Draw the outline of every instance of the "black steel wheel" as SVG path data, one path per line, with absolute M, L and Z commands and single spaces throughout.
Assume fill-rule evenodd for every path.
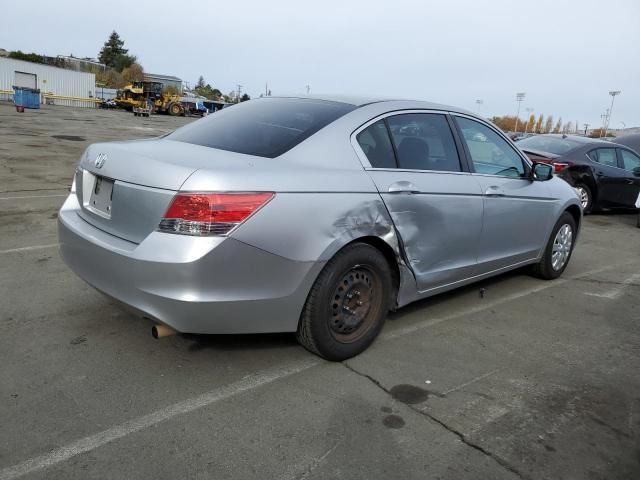
M 392 280 L 389 264 L 380 251 L 368 244 L 356 243 L 347 246 L 339 252 L 325 266 L 311 289 L 301 316 L 297 333 L 298 340 L 304 347 L 326 359 L 337 361 L 352 357 L 364 351 L 375 339 L 383 327 L 391 302 Z

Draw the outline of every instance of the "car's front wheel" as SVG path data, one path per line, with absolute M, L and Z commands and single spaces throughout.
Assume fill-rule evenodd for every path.
M 381 330 L 390 307 L 392 283 L 390 267 L 386 259 L 376 248 L 364 243 L 353 243 L 339 252 L 327 263 L 314 284 L 309 294 L 300 319 L 297 334 L 298 341 L 307 349 L 328 360 L 339 361 L 355 356 L 365 350 L 374 340 Z
M 538 264 L 534 265 L 533 271 L 536 276 L 545 279 L 554 279 L 559 277 L 565 270 L 569 262 L 573 249 L 577 230 L 575 220 L 570 213 L 564 212 L 555 225 L 544 251 L 542 258 Z

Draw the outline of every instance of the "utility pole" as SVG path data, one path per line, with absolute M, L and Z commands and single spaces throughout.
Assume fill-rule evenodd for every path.
M 240 102 L 241 94 L 241 90 L 243 86 L 239 84 L 237 84 L 237 99 L 236 103 L 238 103 Z
M 525 125 L 525 131 L 524 133 L 526 134 L 528 129 L 528 125 L 530 118 L 531 113 L 535 110 L 534 109 L 530 107 L 528 107 L 525 109 L 527 113 L 527 117 Z
M 310 85 L 307 84 L 306 87 L 306 94 L 309 95 L 310 93 Z
M 587 131 L 590 124 L 586 123 L 584 125 L 584 133 L 585 137 L 587 135 Z
M 516 93 L 516 100 L 518 105 L 517 110 L 515 122 L 514 133 L 517 133 L 519 112 L 520 110 L 521 104 L 524 99 L 526 95 L 526 92 Z
M 609 95 L 612 97 L 611 104 L 609 110 L 609 114 L 606 125 L 605 130 L 605 138 L 606 138 L 608 131 L 608 130 L 610 123 L 615 96 L 619 95 L 622 91 L 609 91 Z
M 604 129 L 606 124 L 607 119 L 609 110 L 607 109 L 605 113 L 600 115 L 601 116 L 602 124 L 599 134 L 599 138 L 602 138 Z
M 477 113 L 480 117 L 481 106 L 483 105 L 483 100 L 481 99 L 476 99 L 475 102 L 477 105 Z
M 266 81 L 265 86 L 265 96 L 268 96 L 268 84 Z

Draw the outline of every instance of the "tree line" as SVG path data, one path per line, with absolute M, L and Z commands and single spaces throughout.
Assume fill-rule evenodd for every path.
M 203 97 L 216 101 L 224 101 L 228 103 L 244 102 L 245 101 L 250 100 L 250 96 L 244 92 L 238 99 L 238 92 L 232 91 L 225 95 L 218 89 L 213 87 L 205 81 L 204 77 L 200 75 L 194 89 L 194 92 Z
M 581 133 L 579 122 L 568 121 L 564 123 L 561 116 L 555 122 L 552 114 L 546 117 L 540 113 L 537 118 L 533 113 L 528 119 L 517 119 L 517 128 L 516 125 L 516 116 L 495 116 L 490 119 L 493 123 L 504 131 L 513 132 L 526 132 L 542 134 L 545 133 L 555 133 L 570 134 Z

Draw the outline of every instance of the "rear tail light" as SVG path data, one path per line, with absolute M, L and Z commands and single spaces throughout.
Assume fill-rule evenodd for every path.
M 553 163 L 554 169 L 554 173 L 558 173 L 571 165 L 568 163 L 559 162 L 555 162 Z
M 257 192 L 253 193 L 178 193 L 173 199 L 158 228 L 161 232 L 200 236 L 219 235 L 225 235 L 242 223 L 272 199 L 275 194 L 271 192 Z

